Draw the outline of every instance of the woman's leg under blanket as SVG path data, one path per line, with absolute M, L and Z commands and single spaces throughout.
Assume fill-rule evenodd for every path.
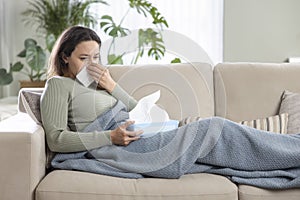
M 219 167 L 226 167 L 243 170 L 269 170 L 284 169 L 296 167 L 300 167 L 300 135 L 298 134 L 289 135 L 273 133 L 259 130 L 235 123 L 229 120 L 217 117 L 213 117 L 208 120 L 210 120 L 210 124 L 202 145 L 203 150 L 201 151 L 197 162 L 211 165 Z M 202 123 L 200 120 L 198 123 Z

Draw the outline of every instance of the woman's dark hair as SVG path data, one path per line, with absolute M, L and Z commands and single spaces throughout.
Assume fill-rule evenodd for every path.
M 54 46 L 49 59 L 48 68 L 48 78 L 49 78 L 56 75 L 61 76 L 65 75 L 65 74 L 68 70 L 68 64 L 65 63 L 63 58 L 65 57 L 69 57 L 72 53 L 77 45 L 80 43 L 84 41 L 95 41 L 99 44 L 99 48 L 101 45 L 101 41 L 99 37 L 96 32 L 88 28 L 80 26 L 74 26 L 65 30 L 60 36 L 57 40 Z

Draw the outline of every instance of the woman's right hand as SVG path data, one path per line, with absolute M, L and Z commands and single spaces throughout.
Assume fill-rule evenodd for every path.
M 134 124 L 134 121 L 126 121 L 125 123 L 121 125 L 117 128 L 111 131 L 111 135 L 110 135 L 112 143 L 118 145 L 126 146 L 131 142 L 139 139 L 141 137 L 139 137 L 143 132 L 142 130 L 134 131 L 128 131 L 127 128 L 130 125 Z
M 97 83 L 99 85 L 97 86 L 106 90 L 110 93 L 112 93 L 113 90 L 116 85 L 116 83 L 111 76 L 109 70 L 105 67 L 99 64 L 93 63 L 92 63 L 87 66 L 87 68 L 88 72 Z

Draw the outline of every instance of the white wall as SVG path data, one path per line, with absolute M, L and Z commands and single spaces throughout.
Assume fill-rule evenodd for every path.
M 300 0 L 225 0 L 224 3 L 225 8 L 224 13 L 224 61 L 243 61 L 266 62 L 284 62 L 289 57 L 297 56 L 300 57 L 300 11 L 299 13 L 300 4 Z

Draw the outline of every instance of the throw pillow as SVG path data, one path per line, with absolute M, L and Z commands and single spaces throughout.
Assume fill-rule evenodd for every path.
M 288 133 L 300 133 L 300 94 L 291 92 L 286 90 L 283 93 L 281 100 L 281 103 L 279 113 L 288 113 L 289 117 L 289 120 L 287 130 Z
M 42 124 L 41 120 L 40 107 L 40 100 L 42 93 L 38 92 L 22 90 L 20 93 L 22 99 L 23 105 L 27 114 L 38 124 L 40 125 Z
M 237 122 L 243 125 L 245 125 L 261 130 L 273 132 L 278 133 L 285 134 L 287 133 L 288 115 L 287 113 L 282 113 L 282 114 L 269 117 L 263 119 L 259 119 L 247 121 L 245 121 Z M 202 119 L 203 118 L 197 117 L 187 117 L 179 121 L 179 127 Z
M 242 121 L 238 123 L 245 125 L 261 130 L 268 131 L 276 133 L 286 134 L 287 132 L 288 119 L 289 115 L 286 113 L 281 113 L 283 114 L 268 117 L 266 118 L 259 119 L 247 121 Z

